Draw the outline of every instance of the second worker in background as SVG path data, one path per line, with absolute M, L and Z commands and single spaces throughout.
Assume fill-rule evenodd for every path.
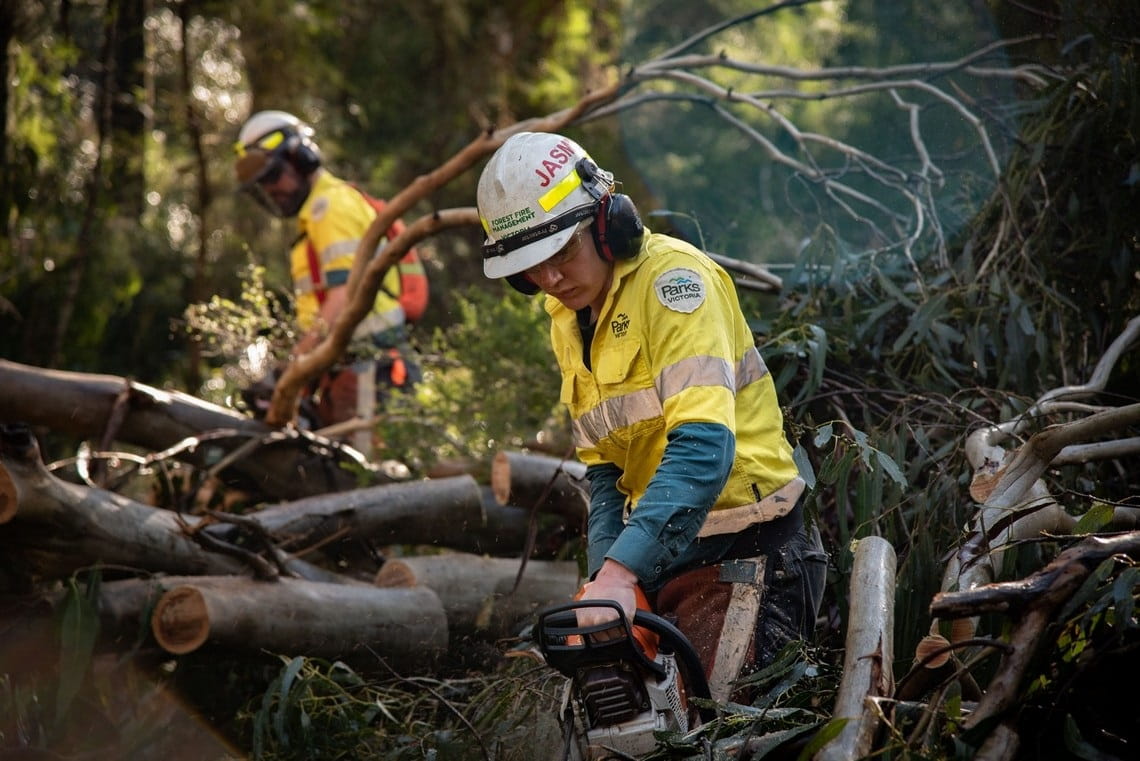
M 295 300 L 297 325 L 302 333 L 291 352 L 296 357 L 311 350 L 321 341 L 347 304 L 347 282 L 359 242 L 384 204 L 325 169 L 311 128 L 286 111 L 266 110 L 254 114 L 241 126 L 236 147 L 235 173 L 242 189 L 252 194 L 264 208 L 279 218 L 296 218 L 298 235 L 291 248 L 289 262 Z M 387 272 L 369 315 L 357 326 L 344 364 L 331 368 L 318 380 L 315 392 L 320 428 L 356 418 L 369 421 L 391 388 L 408 388 L 420 379 L 420 371 L 408 344 L 408 324 L 421 316 L 427 304 L 427 278 L 414 249 Z M 382 246 L 404 228 L 398 219 L 378 245 Z M 366 436 L 356 436 L 357 447 L 367 452 Z

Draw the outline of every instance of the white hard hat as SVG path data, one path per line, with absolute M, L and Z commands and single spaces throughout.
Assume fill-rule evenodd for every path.
M 477 202 L 480 219 L 487 237 L 483 249 L 485 275 L 491 279 L 515 275 L 548 259 L 567 243 L 581 222 L 594 216 L 601 198 L 612 189 L 614 176 L 597 168 L 584 149 L 572 140 L 553 133 L 520 132 L 509 137 L 490 159 L 480 177 L 477 190 Z
M 283 131 L 300 134 L 311 138 L 313 134 L 312 128 L 305 124 L 297 117 L 287 112 L 278 110 L 263 110 L 252 115 L 241 127 L 238 136 L 238 142 L 248 149 L 254 147 L 259 140 L 274 132 Z
M 278 110 L 265 110 L 253 114 L 241 127 L 234 148 L 236 156 L 235 171 L 239 182 L 243 188 L 251 187 L 276 164 L 286 159 L 292 160 L 301 172 L 307 174 L 320 165 L 320 151 L 313 139 L 314 130 L 291 113 Z

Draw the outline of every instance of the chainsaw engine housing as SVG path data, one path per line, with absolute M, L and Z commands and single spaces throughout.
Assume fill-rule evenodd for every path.
M 653 635 L 654 650 L 652 660 L 642 649 L 646 636 L 635 636 L 616 602 L 593 600 L 551 608 L 540 614 L 535 630 L 541 651 L 549 664 L 570 678 L 563 699 L 562 716 L 570 752 L 567 758 L 587 760 L 608 758 L 615 751 L 631 756 L 649 753 L 657 746 L 656 732 L 686 732 L 700 723 L 699 714 L 689 704 L 688 693 L 708 698 L 708 689 L 697 656 L 685 637 L 667 621 L 642 610 L 635 617 L 635 629 L 644 626 Z M 620 620 L 592 627 L 578 627 L 575 610 L 589 607 L 616 607 Z M 597 639 L 598 632 L 606 632 L 606 639 Z

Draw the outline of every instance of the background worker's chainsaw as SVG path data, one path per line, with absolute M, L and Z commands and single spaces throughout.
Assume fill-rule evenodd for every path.
M 693 707 L 689 698 L 710 698 L 707 684 L 697 653 L 684 635 L 668 621 L 645 610 L 638 610 L 631 629 L 618 602 L 606 600 L 586 600 L 553 607 L 540 612 L 533 631 L 539 647 L 548 664 L 570 678 L 563 698 L 561 719 L 566 743 L 562 758 L 580 761 L 637 756 L 651 751 L 658 745 L 654 732 L 671 731 L 684 733 L 698 726 L 712 711 Z M 600 607 L 616 609 L 618 620 L 591 626 L 578 626 L 576 610 Z

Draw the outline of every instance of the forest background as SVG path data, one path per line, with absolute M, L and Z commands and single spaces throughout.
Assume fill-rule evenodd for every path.
M 744 129 L 712 99 L 668 89 L 566 129 L 621 179 L 654 228 L 671 230 L 726 256 L 765 266 L 784 279 L 778 296 L 741 293 L 782 396 L 801 462 L 818 483 L 812 511 L 826 527 L 833 563 L 825 643 L 841 631 L 851 538 L 886 535 L 900 554 L 896 626 L 899 652 L 909 652 L 925 630 L 944 555 L 970 517 L 963 440 L 970 428 L 1015 417 L 1047 390 L 1082 382 L 1140 306 L 1137 266 L 1140 160 L 1136 65 L 1139 11 L 1132 2 L 966 2 L 940 5 L 855 0 L 793 3 L 701 41 L 696 49 L 799 71 L 957 61 L 984 49 L 974 66 L 1036 73 L 1031 77 L 974 77 L 964 64 L 947 71 L 948 91 L 984 125 L 986 141 L 964 113 L 937 99 L 921 101 L 921 132 L 939 170 L 923 226 L 876 225 L 821 179 L 842 179 L 858 192 L 882 194 L 884 170 L 869 155 L 929 182 L 904 101 L 849 92 L 833 81 L 781 102 L 784 116 Z M 563 109 L 706 28 L 756 9 L 749 2 L 252 2 L 66 1 L 5 4 L 0 11 L 4 139 L 0 152 L 0 206 L 7 214 L 0 252 L 0 357 L 40 367 L 115 374 L 229 403 L 251 373 L 240 350 L 288 316 L 285 250 L 293 232 L 234 190 L 231 146 L 243 118 L 262 107 L 287 109 L 314 125 L 328 167 L 387 197 L 451 157 L 482 131 Z M 536 304 L 482 279 L 477 229 L 456 229 L 422 242 L 433 284 L 433 306 L 415 338 L 428 357 L 430 394 L 414 403 L 415 419 L 386 423 L 390 453 L 421 471 L 445 456 L 479 457 L 558 427 L 557 384 Z M 1137 462 L 1133 459 L 1052 471 L 1053 491 L 1075 516 L 1099 504 L 1135 503 Z M 419 201 L 408 217 L 474 203 L 474 170 Z M 1136 400 L 1138 363 L 1127 354 L 1103 391 L 1114 405 Z M 237 306 L 226 323 L 194 331 L 191 308 L 219 297 Z M 822 135 L 860 150 L 809 154 L 801 135 Z M 47 457 L 69 455 L 76 442 L 44 433 Z M 283 309 L 275 312 L 242 284 L 264 282 Z M 817 176 L 772 159 L 775 154 L 823 163 Z M 900 217 L 901 195 L 877 197 L 887 218 Z

